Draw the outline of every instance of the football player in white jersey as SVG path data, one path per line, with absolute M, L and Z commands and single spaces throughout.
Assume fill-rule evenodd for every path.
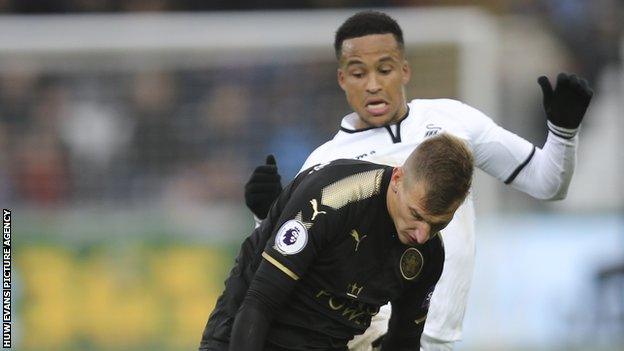
M 415 147 L 426 138 L 442 131 L 450 133 L 466 141 L 474 153 L 476 166 L 499 180 L 538 199 L 557 200 L 565 198 L 574 170 L 579 126 L 593 94 L 586 81 L 574 75 L 559 74 L 554 90 L 547 77 L 539 77 L 538 82 L 542 89 L 548 132 L 547 142 L 540 148 L 502 128 L 481 112 L 461 102 L 449 99 L 417 99 L 407 102 L 404 88 L 410 78 L 410 68 L 405 58 L 402 31 L 394 19 L 380 12 L 366 11 L 355 14 L 345 21 L 337 31 L 334 44 L 339 66 L 337 74 L 338 82 L 354 112 L 344 117 L 338 132 L 333 138 L 319 147 L 307 158 L 301 170 L 339 158 L 355 158 L 393 166 L 400 165 Z M 455 341 L 461 340 L 462 325 L 474 265 L 475 243 L 473 202 L 469 197 L 457 212 L 449 226 L 441 232 L 446 250 L 444 270 L 431 299 L 430 309 L 421 340 L 421 351 L 452 350 Z M 245 188 L 246 203 L 258 219 L 264 218 L 272 202 L 281 190 L 280 179 L 274 159 L 269 157 L 266 165 L 256 168 Z M 374 319 L 366 333 L 355 338 L 349 345 L 352 351 L 371 350 L 377 339 L 385 333 L 391 309 L 386 305 Z

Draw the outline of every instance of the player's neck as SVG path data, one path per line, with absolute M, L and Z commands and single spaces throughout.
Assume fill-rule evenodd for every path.
M 381 125 L 373 125 L 368 123 L 363 119 L 358 116 L 357 120 L 355 122 L 355 129 L 357 130 L 373 128 L 378 128 L 395 124 L 401 121 L 406 118 L 409 113 L 409 108 L 407 104 L 404 104 L 400 110 L 396 113 L 394 117 L 385 123 Z

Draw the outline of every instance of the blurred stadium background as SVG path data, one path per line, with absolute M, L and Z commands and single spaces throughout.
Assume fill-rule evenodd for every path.
M 335 81 L 335 64 L 332 50 L 333 32 L 343 20 L 363 5 L 383 8 L 396 17 L 404 28 L 413 77 L 408 90 L 409 97 L 457 97 L 482 110 L 508 129 L 540 145 L 546 136 L 539 88 L 535 81 L 539 75 L 570 71 L 586 76 L 597 91 L 582 128 L 577 170 L 566 201 L 542 204 L 479 173 L 475 193 L 478 215 L 477 265 L 460 350 L 620 350 L 624 348 L 624 196 L 622 181 L 624 154 L 618 136 L 624 129 L 624 34 L 624 2 L 616 0 L 348 1 L 192 1 L 0 0 L 0 205 L 13 210 L 14 350 L 194 350 L 239 244 L 252 228 L 252 219 L 243 206 L 242 188 L 251 170 L 273 152 L 285 179 L 292 178 L 309 152 L 334 133 L 342 116 L 350 111 Z

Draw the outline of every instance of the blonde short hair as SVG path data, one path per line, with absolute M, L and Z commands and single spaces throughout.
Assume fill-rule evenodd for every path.
M 405 162 L 403 167 L 406 174 L 406 183 L 407 187 L 414 182 L 424 182 L 427 192 L 424 205 L 430 214 L 435 215 L 446 213 L 450 207 L 458 202 L 463 202 L 469 192 L 471 186 L 474 166 L 474 159 L 471 151 L 463 140 L 447 133 L 442 133 L 425 140 L 413 151 Z

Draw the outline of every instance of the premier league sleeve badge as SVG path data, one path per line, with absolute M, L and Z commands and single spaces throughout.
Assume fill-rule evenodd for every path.
M 275 237 L 274 248 L 279 252 L 285 255 L 291 255 L 301 252 L 306 245 L 308 240 L 308 232 L 304 225 L 300 221 L 292 219 L 286 222 L 280 227 Z

